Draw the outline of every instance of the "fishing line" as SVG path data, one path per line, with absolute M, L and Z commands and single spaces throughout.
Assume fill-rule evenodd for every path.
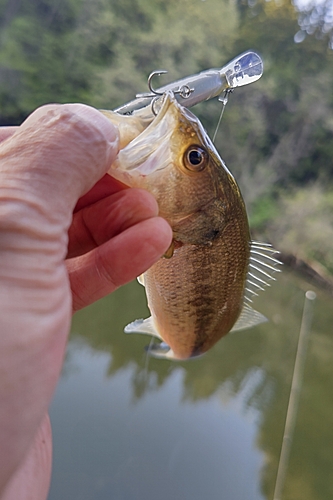
M 212 142 L 215 143 L 216 136 L 221 122 L 225 107 L 225 105 L 223 102 L 221 112 L 219 118 L 215 131 L 213 135 Z
M 222 103 L 222 107 L 218 122 L 214 133 L 213 135 L 212 142 L 215 143 L 216 136 L 221 123 L 221 122 L 224 112 L 227 102 L 228 104 L 228 100 L 229 94 L 234 90 L 232 89 L 227 89 L 225 92 L 223 99 L 220 99 Z

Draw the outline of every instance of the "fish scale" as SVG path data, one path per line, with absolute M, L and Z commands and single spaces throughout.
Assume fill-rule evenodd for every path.
M 185 359 L 205 352 L 230 330 L 239 315 L 242 305 L 247 267 L 249 256 L 249 244 L 240 233 L 236 226 L 229 225 L 226 231 L 215 241 L 211 247 L 190 245 L 185 245 L 175 251 L 172 259 L 160 259 L 145 275 L 145 285 L 148 298 L 148 304 L 159 332 L 164 341 L 169 345 L 178 359 Z M 229 256 L 235 245 L 236 238 L 240 241 L 236 247 L 242 247 L 242 252 L 232 252 L 232 261 Z M 176 280 L 181 285 L 176 288 L 175 287 Z M 239 233 L 231 237 L 230 232 Z M 226 251 L 229 245 L 231 250 Z M 155 287 L 158 282 L 158 291 Z

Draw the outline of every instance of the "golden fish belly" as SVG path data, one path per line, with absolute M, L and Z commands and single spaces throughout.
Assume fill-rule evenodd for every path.
M 183 359 L 202 354 L 212 347 L 219 339 L 230 331 L 237 319 L 243 306 L 244 292 L 250 252 L 250 238 L 247 223 L 244 219 L 243 224 L 229 223 L 219 238 L 206 245 L 191 245 L 185 244 L 176 249 L 171 259 L 160 259 L 145 275 L 145 283 L 149 306 L 155 324 L 160 335 L 173 351 L 176 358 Z

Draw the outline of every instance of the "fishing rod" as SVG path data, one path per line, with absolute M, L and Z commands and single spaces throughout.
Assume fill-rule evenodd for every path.
M 274 493 L 273 500 L 282 500 L 282 493 L 285 481 L 295 426 L 302 385 L 308 342 L 311 328 L 313 313 L 313 307 L 316 296 L 315 292 L 308 290 L 305 294 L 303 313 L 294 368 L 288 405 L 283 438 L 280 455 Z

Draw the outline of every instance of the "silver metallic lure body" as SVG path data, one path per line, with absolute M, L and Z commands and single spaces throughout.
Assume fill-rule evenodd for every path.
M 156 89 L 151 88 L 151 81 L 153 76 L 166 73 L 166 71 L 156 71 L 151 74 L 148 80 L 149 88 L 151 92 L 146 94 L 140 94 L 133 100 L 115 109 L 114 111 L 121 114 L 129 114 L 147 107 L 157 98 L 164 95 L 167 91 L 172 91 L 177 101 L 183 106 L 188 108 L 194 105 L 212 98 L 222 96 L 226 91 L 255 82 L 263 75 L 263 63 L 259 55 L 251 51 L 247 51 L 234 59 L 220 69 L 210 69 L 178 80 Z

